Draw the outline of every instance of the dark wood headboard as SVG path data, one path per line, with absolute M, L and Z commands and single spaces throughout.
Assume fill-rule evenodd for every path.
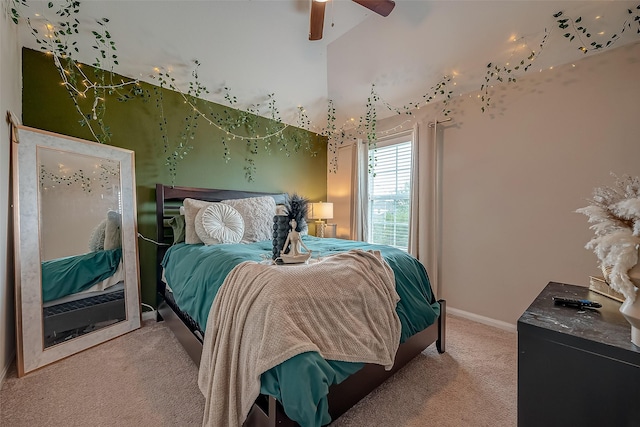
M 190 198 L 214 202 L 219 202 L 223 200 L 257 197 L 268 195 L 275 199 L 276 204 L 284 204 L 289 196 L 285 193 L 274 193 L 228 190 L 170 186 L 160 184 L 156 184 L 156 206 L 157 242 L 161 244 L 157 246 L 157 274 L 158 292 L 162 294 L 164 291 L 164 286 L 161 275 L 162 272 L 160 264 L 168 248 L 173 242 L 173 230 L 166 222 L 173 217 L 179 214 L 179 209 L 182 205 L 185 198 Z

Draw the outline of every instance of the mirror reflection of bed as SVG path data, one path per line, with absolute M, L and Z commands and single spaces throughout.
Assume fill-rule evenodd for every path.
M 112 160 L 38 146 L 39 186 L 38 192 L 41 239 L 42 281 L 43 341 L 45 348 L 61 343 L 126 319 L 122 249 L 121 215 L 122 211 L 119 162 Z

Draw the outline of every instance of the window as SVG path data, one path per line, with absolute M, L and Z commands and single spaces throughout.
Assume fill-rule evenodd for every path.
M 374 165 L 369 175 L 368 220 L 368 242 L 393 246 L 406 251 L 408 250 L 411 184 L 411 168 L 412 138 L 410 134 L 406 136 L 387 141 L 379 142 L 375 150 L 370 150 L 369 154 L 375 158 Z

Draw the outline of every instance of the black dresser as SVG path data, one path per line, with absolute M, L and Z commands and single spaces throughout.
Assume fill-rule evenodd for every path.
M 618 310 L 622 304 L 592 291 L 586 287 L 550 282 L 518 320 L 518 427 L 579 426 L 617 427 L 640 426 L 640 348 L 630 342 L 631 326 Z M 562 296 L 596 301 L 603 305 L 598 309 L 578 309 L 553 304 L 552 296 Z

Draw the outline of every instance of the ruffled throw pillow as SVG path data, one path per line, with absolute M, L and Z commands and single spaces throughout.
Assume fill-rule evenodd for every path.
M 244 220 L 238 211 L 229 205 L 221 203 L 214 203 L 206 207 L 201 208 L 195 218 L 195 230 L 197 235 L 204 244 L 208 245 L 230 243 L 237 243 L 241 241 L 244 231 Z

